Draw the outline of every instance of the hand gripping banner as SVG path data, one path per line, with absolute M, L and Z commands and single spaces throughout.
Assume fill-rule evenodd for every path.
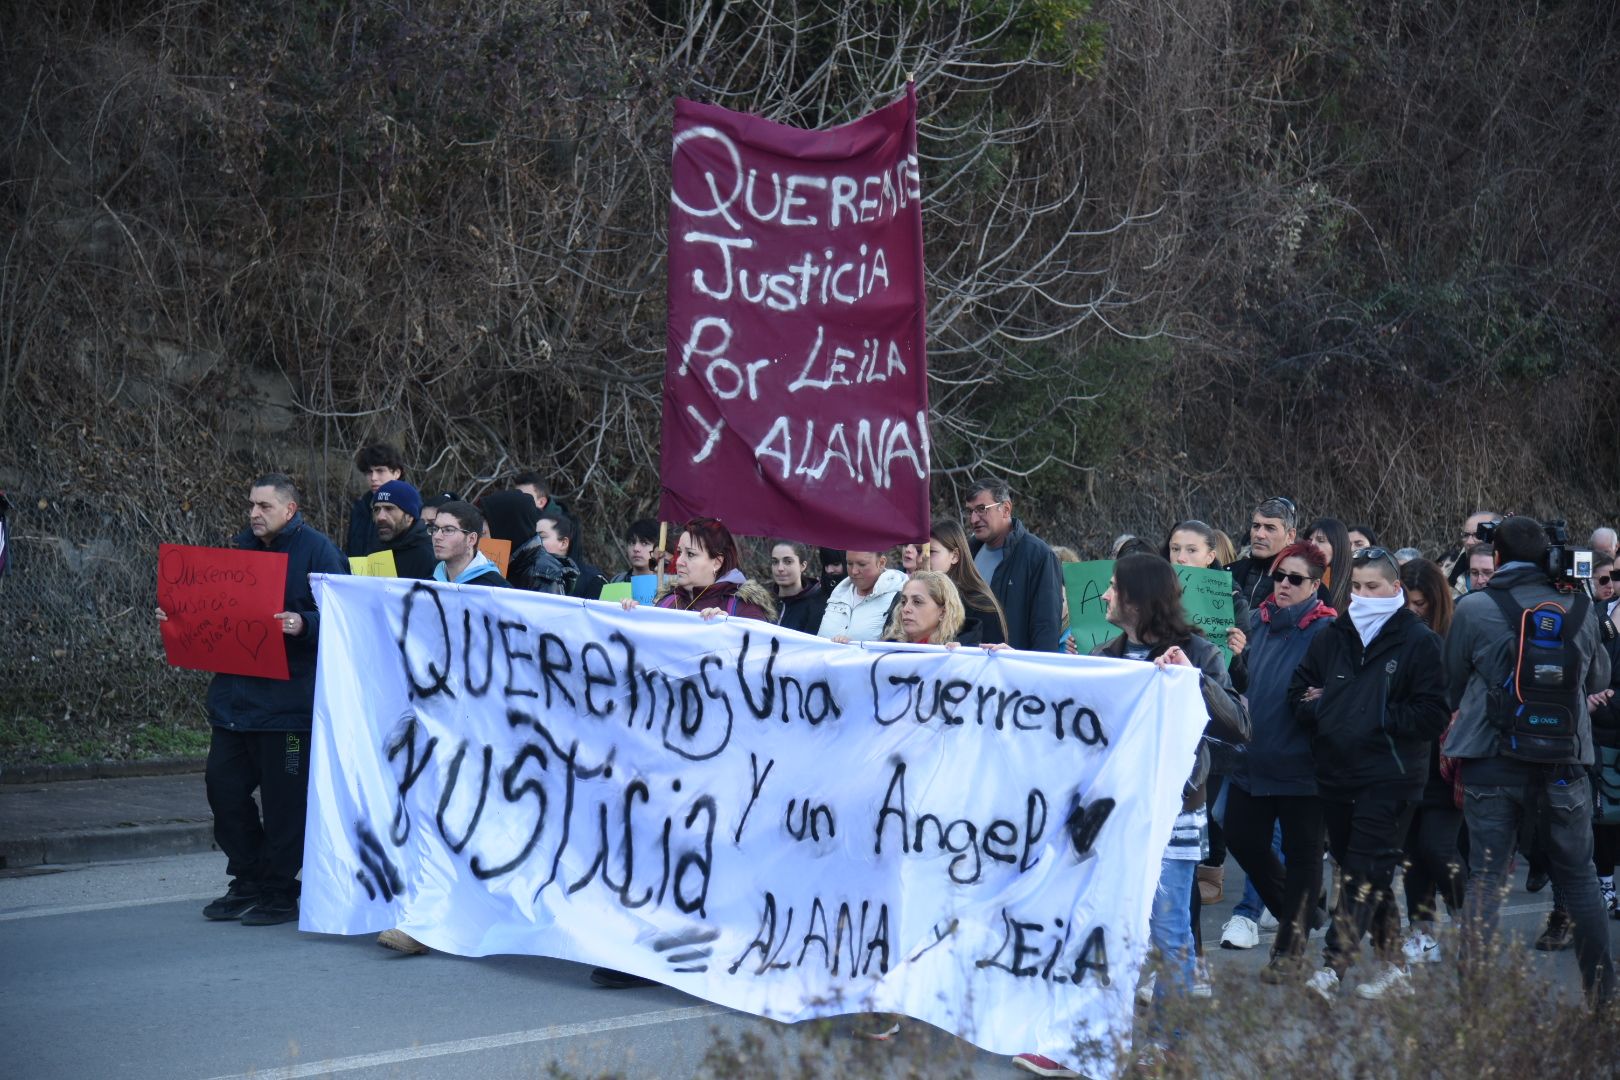
M 303 930 L 358 935 L 397 926 L 435 949 L 467 956 L 507 953 L 553 956 L 633 972 L 722 1005 L 785 1021 L 860 1011 L 905 1012 L 999 1053 L 1038 1052 L 1106 1076 L 1112 1059 L 1073 1053 L 1078 1039 L 1111 1052 L 1131 1035 L 1133 995 L 1161 860 L 1206 717 L 1195 671 L 1127 661 L 907 645 L 840 645 L 764 624 L 473 586 L 314 575 L 322 619 L 301 920 Z
M 842 549 L 880 549 L 928 537 L 929 443 L 924 337 L 924 270 L 914 88 L 900 100 L 861 119 L 828 131 L 808 131 L 684 99 L 676 102 L 669 225 L 668 332 L 660 469 L 663 487 L 660 517 L 677 522 L 704 515 L 721 517 L 735 533 L 784 536 Z

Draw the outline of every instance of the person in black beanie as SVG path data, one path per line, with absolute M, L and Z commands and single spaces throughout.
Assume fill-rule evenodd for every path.
M 402 480 L 385 482 L 373 495 L 372 517 L 379 544 L 378 550 L 387 550 L 393 552 L 395 572 L 398 577 L 420 580 L 430 579 L 438 560 L 433 551 L 431 538 L 420 518 L 422 508 L 420 495 L 412 485 Z

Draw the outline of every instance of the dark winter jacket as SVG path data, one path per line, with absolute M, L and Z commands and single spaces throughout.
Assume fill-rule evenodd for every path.
M 1231 682 L 1222 653 L 1199 633 L 1179 642 L 1162 642 L 1153 647 L 1148 659 L 1155 659 L 1174 645 L 1179 645 L 1188 658 L 1202 673 L 1200 684 L 1208 719 L 1203 737 L 1200 741 L 1193 770 L 1184 786 L 1182 812 L 1192 812 L 1204 805 L 1211 758 L 1209 744 L 1214 741 L 1224 745 L 1243 745 L 1252 737 L 1251 720 L 1246 706 Z M 1124 658 L 1127 641 L 1123 634 L 1093 649 L 1093 655 Z
M 434 569 L 439 561 L 433 552 L 432 541 L 422 521 L 416 520 L 405 532 L 396 536 L 393 542 L 379 545 L 378 550 L 392 550 L 394 557 L 396 575 L 401 578 L 423 580 L 432 578 Z
M 1348 610 L 1315 637 L 1291 680 L 1288 695 L 1296 721 L 1309 733 L 1317 780 L 1321 785 L 1338 788 L 1375 788 L 1394 797 L 1418 799 L 1427 781 L 1431 746 L 1449 722 L 1440 638 L 1409 610 L 1402 608 L 1394 612 L 1365 649 Z M 1308 688 L 1322 688 L 1319 700 L 1304 700 Z
M 607 579 L 598 568 L 593 565 L 574 560 L 577 570 L 577 577 L 570 593 L 573 597 L 588 599 L 599 599 L 603 586 L 607 583 Z
M 1606 641 L 1602 644 L 1610 659 L 1610 687 L 1615 695 L 1606 703 L 1590 711 L 1593 742 L 1598 746 L 1620 749 L 1620 634 L 1612 640 Z
M 1250 615 L 1259 608 L 1260 604 L 1272 594 L 1273 584 L 1269 576 L 1271 568 L 1272 558 L 1258 558 L 1251 555 L 1238 560 L 1225 568 L 1233 575 L 1234 591 L 1234 617 L 1238 616 L 1237 601 L 1240 597 Z M 1246 627 L 1248 623 L 1240 620 L 1235 624 Z
M 995 637 L 987 638 L 986 633 L 995 634 L 980 614 L 967 609 L 963 623 L 956 636 L 957 644 L 965 647 L 993 643 L 999 639 Z
M 769 622 L 775 622 L 775 601 L 768 590 L 757 583 L 744 577 L 739 570 L 731 570 L 715 583 L 703 589 L 693 590 L 680 587 L 673 588 L 656 602 L 658 607 L 699 612 L 712 607 L 719 608 L 729 615 Z
M 307 576 L 312 573 L 347 574 L 349 565 L 330 540 L 305 522 L 298 512 L 266 548 L 248 529 L 234 537 L 231 545 L 237 549 L 286 553 L 288 559 L 283 610 L 301 614 L 305 626 L 299 635 L 285 637 L 289 678 L 285 680 L 216 673 L 206 695 L 206 712 L 212 725 L 238 731 L 306 731 L 311 728 L 320 617 Z
M 372 515 L 374 499 L 374 493 L 369 491 L 356 499 L 352 505 L 343 554 L 349 557 L 365 557 L 381 549 L 382 545 L 378 537 Z
M 776 622 L 779 626 L 814 636 L 818 632 L 827 603 L 830 590 L 824 588 L 819 580 L 811 578 L 803 581 L 800 592 L 788 597 L 776 596 L 777 613 Z
M 1029 532 L 1021 520 L 1014 518 L 1002 546 L 1002 558 L 995 568 L 989 583 L 1005 614 L 1007 627 L 1006 643 L 1014 648 L 1039 651 L 1058 652 L 1063 631 L 1062 610 L 1063 579 L 1055 554 L 1043 540 Z M 969 544 L 974 556 L 985 544 L 975 538 Z
M 1314 597 L 1286 609 L 1277 608 L 1274 596 L 1267 596 L 1251 617 L 1248 646 L 1231 665 L 1234 684 L 1246 695 L 1253 731 L 1251 742 L 1230 759 L 1229 779 L 1254 796 L 1315 796 L 1316 780 L 1309 736 L 1294 717 L 1287 697 L 1291 680 L 1314 638 L 1329 626 L 1337 613 Z
M 515 588 L 555 595 L 569 595 L 578 574 L 571 561 L 566 565 L 545 549 L 541 537 L 535 535 L 512 552 L 508 564 L 507 580 Z
M 1491 760 L 1499 757 L 1500 733 L 1485 714 L 1488 688 L 1501 685 L 1515 662 L 1509 654 L 1519 630 L 1509 626 L 1491 593 L 1507 592 L 1515 603 L 1528 609 L 1550 600 L 1568 608 L 1572 597 L 1551 587 L 1543 570 L 1525 563 L 1510 563 L 1499 568 L 1486 587 L 1460 598 L 1444 648 L 1448 701 L 1459 713 L 1447 745 L 1448 756 L 1465 759 Z M 1581 764 L 1589 765 L 1594 761 L 1586 696 L 1608 687 L 1611 675 L 1608 652 L 1603 648 L 1595 605 L 1587 604 L 1588 616 L 1575 638 L 1581 657 L 1581 683 L 1585 691 L 1578 700 L 1578 728 Z M 1465 765 L 1464 779 L 1482 775 Z M 1514 770 L 1520 763 L 1504 758 Z M 1480 783 L 1498 782 L 1493 780 L 1475 780 Z

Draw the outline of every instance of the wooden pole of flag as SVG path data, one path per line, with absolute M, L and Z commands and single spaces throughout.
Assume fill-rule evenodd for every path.
M 659 558 L 657 584 L 657 590 L 660 594 L 663 590 L 665 570 L 668 564 L 667 547 L 667 523 L 660 521 L 659 528 L 659 536 L 657 554 Z

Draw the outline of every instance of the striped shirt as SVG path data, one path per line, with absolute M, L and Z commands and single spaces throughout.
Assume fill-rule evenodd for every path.
M 1197 810 L 1179 813 L 1175 819 L 1171 838 L 1162 858 L 1192 861 L 1200 861 L 1207 856 L 1207 810 L 1201 805 Z M 1145 661 L 1150 658 L 1151 649 L 1147 646 L 1133 641 L 1127 638 L 1123 652 L 1125 658 Z

